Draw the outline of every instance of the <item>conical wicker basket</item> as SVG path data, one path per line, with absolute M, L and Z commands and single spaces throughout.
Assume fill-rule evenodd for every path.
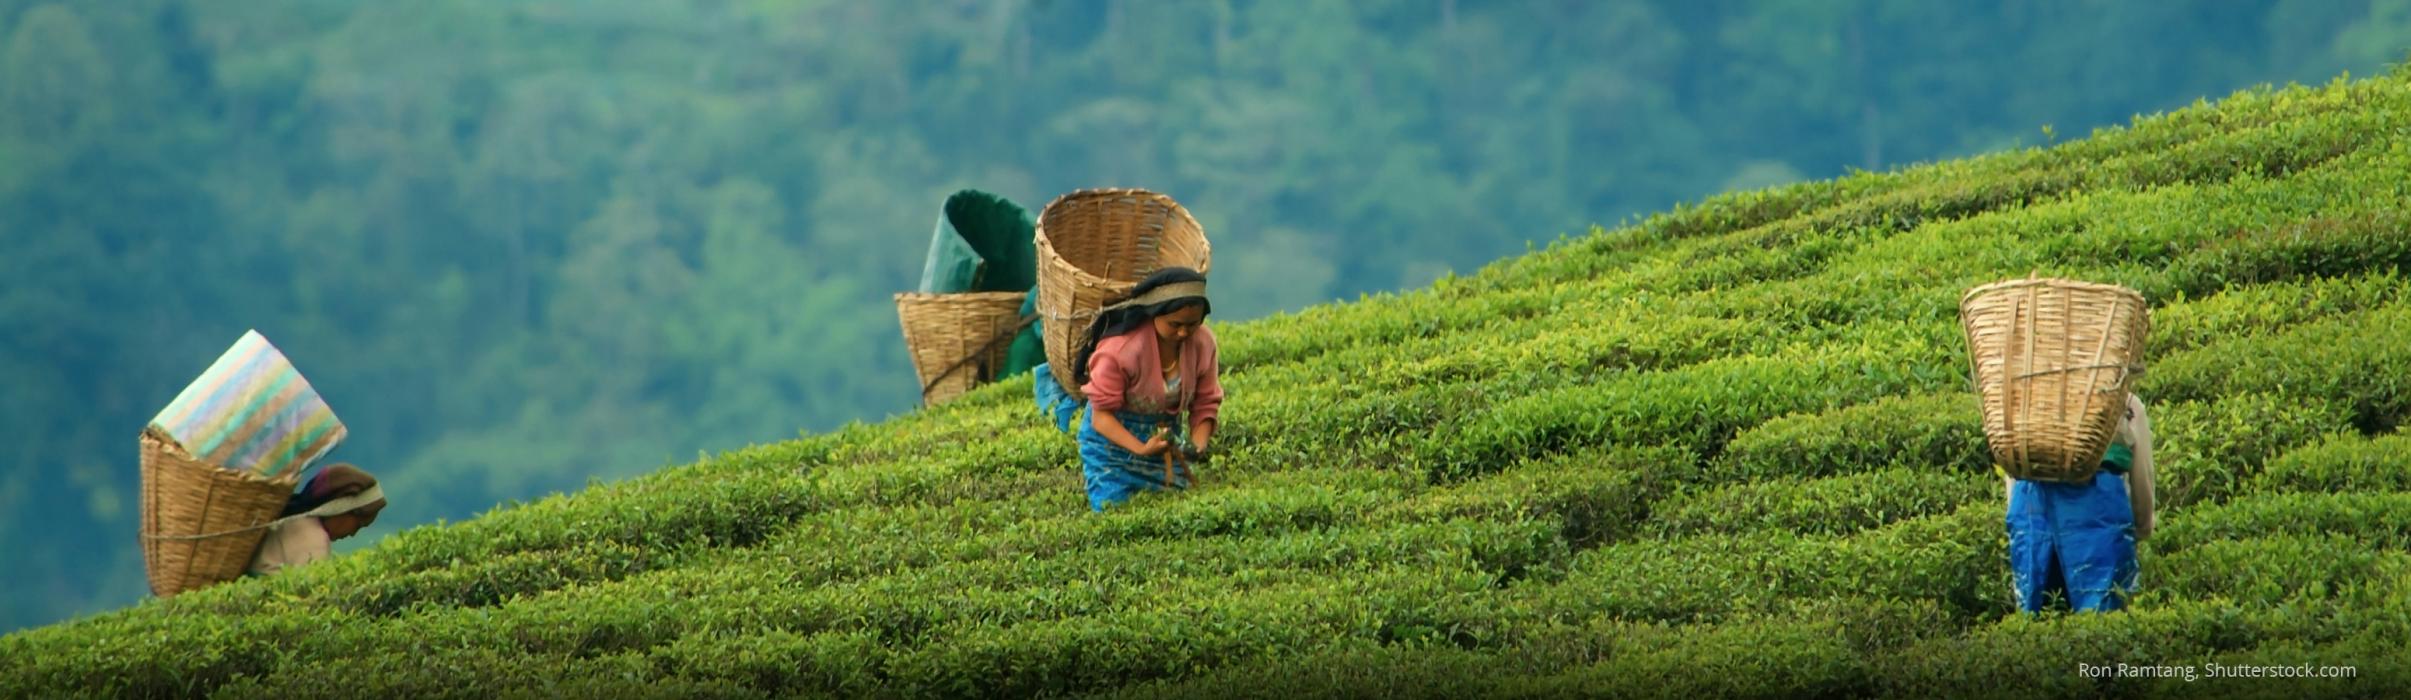
M 140 540 L 151 592 L 164 598 L 240 577 L 249 565 L 271 522 L 278 518 L 297 484 L 300 470 L 293 470 L 275 480 L 265 480 L 249 472 L 229 470 L 196 460 L 180 444 L 157 428 L 147 428 L 140 437 L 141 507 Z
M 1139 280 L 1163 267 L 1187 267 L 1205 274 L 1210 266 L 1210 245 L 1201 225 L 1172 198 L 1144 189 L 1086 189 L 1065 194 L 1048 203 L 1039 216 L 1035 238 L 1038 260 L 1038 310 L 1043 320 L 1041 335 L 1053 375 L 1066 391 L 1078 395 L 1074 367 L 1081 340 L 1101 308 L 1127 296 Z
M 1026 324 L 1020 313 L 1029 292 L 978 292 L 949 294 L 899 293 L 895 298 L 907 347 L 922 386 L 923 405 L 934 406 L 956 397 L 989 380 L 1004 365 L 1012 339 Z
M 2140 293 L 2123 287 L 2058 279 L 2020 279 L 1974 287 L 1963 296 L 1960 311 L 1973 362 L 1973 377 L 1982 405 L 1984 429 L 1996 466 L 2007 476 L 2032 481 L 2083 482 L 2093 477 L 2109 444 L 2136 372 L 2140 370 L 2149 324 L 2147 304 Z

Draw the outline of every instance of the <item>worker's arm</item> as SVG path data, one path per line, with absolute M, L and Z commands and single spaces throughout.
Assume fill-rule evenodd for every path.
M 1218 412 L 1225 394 L 1219 382 L 1218 352 L 1214 335 L 1205 326 L 1199 326 L 1194 337 L 1187 342 L 1196 344 L 1200 357 L 1197 363 L 1197 381 L 1193 394 L 1193 404 L 1189 407 L 1190 441 L 1193 447 L 1200 450 L 1207 449 L 1218 426 Z
M 2147 538 L 2156 528 L 2156 476 L 2153 460 L 2152 434 L 2148 415 L 2139 399 L 2130 394 L 2128 398 L 2128 407 L 2132 414 L 2124 429 L 2131 448 L 2133 461 L 2128 474 L 2129 498 L 2133 513 L 2135 538 L 2139 540 Z
M 1091 416 L 1098 433 L 1121 448 L 1142 456 L 1151 457 L 1159 455 L 1170 446 L 1169 440 L 1159 435 L 1143 442 L 1137 439 L 1119 420 L 1111 411 L 1095 410 Z

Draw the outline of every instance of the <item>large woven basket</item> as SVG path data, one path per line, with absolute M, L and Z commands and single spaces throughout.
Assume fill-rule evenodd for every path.
M 1100 309 L 1127 296 L 1139 280 L 1163 267 L 1188 267 L 1205 274 L 1210 266 L 1210 246 L 1203 228 L 1184 207 L 1165 195 L 1142 189 L 1084 189 L 1065 194 L 1048 203 L 1039 216 L 1035 237 L 1038 260 L 1038 309 L 1042 320 L 1042 339 L 1053 376 L 1069 392 L 1077 396 L 1073 367 L 1082 339 Z
M 1973 362 L 1973 376 L 1982 405 L 1984 430 L 1996 465 L 2009 477 L 2035 481 L 2084 482 L 2097 470 L 2119 420 L 2136 371 L 2140 370 L 2149 323 L 2147 303 L 2138 292 L 2123 287 L 2058 279 L 2019 279 L 1976 287 L 1963 295 L 1960 311 Z
M 169 436 L 155 428 L 147 428 L 140 437 L 141 507 L 140 540 L 151 591 L 162 598 L 237 578 L 248 568 L 271 522 L 278 517 L 297 484 L 300 470 L 293 470 L 274 480 L 265 480 L 249 472 L 229 470 L 198 461 Z
M 947 294 L 899 293 L 895 298 L 907 347 L 922 386 L 923 405 L 933 406 L 959 396 L 993 377 L 1004 365 L 1012 339 L 1025 325 L 1020 313 L 1029 292 L 978 292 Z

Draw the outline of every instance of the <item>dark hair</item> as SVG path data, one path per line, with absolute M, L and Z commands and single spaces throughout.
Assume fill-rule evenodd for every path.
M 1074 385 L 1084 385 L 1089 381 L 1088 368 L 1096 345 L 1101 339 L 1117 336 L 1138 328 L 1157 317 L 1195 306 L 1207 314 L 1211 313 L 1210 301 L 1202 297 L 1184 297 L 1149 306 L 1128 307 L 1100 313 L 1082 339 L 1073 372 Z M 1207 281 L 1203 274 L 1187 267 L 1167 267 L 1158 270 L 1140 281 L 1129 296 L 1135 298 L 1167 284 Z

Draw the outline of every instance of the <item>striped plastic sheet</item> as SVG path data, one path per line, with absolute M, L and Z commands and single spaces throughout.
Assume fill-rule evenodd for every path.
M 152 422 L 201 461 L 269 478 L 306 469 L 332 450 L 348 435 L 345 426 L 291 362 L 260 333 L 253 329 L 240 338 L 196 380 L 185 388 Z

